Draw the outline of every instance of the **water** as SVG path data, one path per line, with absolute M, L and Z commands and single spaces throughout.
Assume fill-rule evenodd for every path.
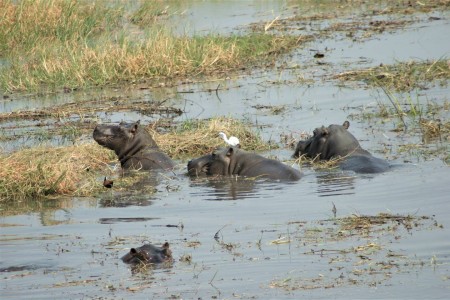
M 15 208 L 26 213 L 1 217 L 0 252 L 1 296 L 6 299 L 91 298 L 177 298 L 275 298 L 280 299 L 303 298 L 417 298 L 445 299 L 450 291 L 450 241 L 449 168 L 439 157 L 398 151 L 403 144 L 420 142 L 420 134 L 392 132 L 398 120 L 367 120 L 352 117 L 350 130 L 361 142 L 362 146 L 379 157 L 386 157 L 394 167 L 384 174 L 364 175 L 338 171 L 319 171 L 303 166 L 304 177 L 297 183 L 285 183 L 236 179 L 191 179 L 185 176 L 186 161 L 180 161 L 175 176 L 159 178 L 155 193 L 143 193 L 139 186 L 127 192 L 118 192 L 113 188 L 94 198 L 69 198 L 37 204 L 33 199 L 15 204 Z M 166 105 L 183 109 L 183 115 L 172 117 L 175 122 L 193 118 L 201 119 L 222 115 L 246 119 L 257 125 L 264 139 L 280 143 L 280 134 L 292 134 L 297 138 L 302 131 L 310 132 L 316 127 L 333 123 L 340 124 L 351 116 L 376 107 L 378 101 L 387 103 L 385 96 L 377 90 L 343 87 L 326 76 L 344 71 L 349 67 L 363 67 L 412 59 L 436 59 L 449 54 L 450 47 L 445 37 L 449 27 L 447 13 L 442 11 L 443 20 L 417 23 L 403 30 L 382 34 L 363 42 L 330 38 L 305 49 L 300 49 L 285 59 L 288 65 L 307 63 L 305 68 L 267 70 L 254 70 L 250 75 L 209 83 L 189 84 L 158 90 L 124 91 L 131 100 L 166 101 Z M 193 20 L 211 17 L 211 9 L 221 13 L 214 25 L 227 31 L 253 21 L 271 19 L 271 9 L 287 10 L 285 2 L 264 2 L 260 5 L 237 2 L 222 13 L 223 2 L 195 2 L 191 7 L 191 27 L 203 31 Z M 176 261 L 172 267 L 135 273 L 118 259 L 127 252 L 147 240 L 157 245 L 169 242 Z M 339 217 L 385 213 L 416 216 L 416 225 L 408 230 L 402 222 L 387 223 L 381 231 L 377 225 L 369 234 L 342 231 L 340 238 L 335 238 L 340 228 L 333 220 L 333 204 Z M 30 96 L 21 101 L 3 100 L 0 112 L 7 112 L 30 107 L 51 107 L 57 103 L 83 101 L 93 95 L 108 97 L 120 96 L 124 90 L 86 91 L 49 97 Z M 97 113 L 94 117 L 106 122 L 130 121 L 139 118 L 145 123 L 158 118 L 130 111 L 107 114 Z M 448 87 L 433 87 L 416 95 L 423 105 L 432 100 L 441 104 L 448 100 Z M 283 148 L 262 154 L 290 163 L 291 149 Z M 324 59 L 330 65 L 319 65 L 312 60 L 313 48 L 321 50 L 329 48 Z M 257 105 L 284 107 L 282 113 L 276 114 Z M 448 139 L 433 142 L 429 148 L 448 147 Z M 10 141 L 1 145 L 5 149 L 15 149 L 23 143 Z M 184 255 L 192 255 L 192 263 L 178 261 Z M 440 110 L 439 117 L 448 121 L 448 111 Z M 297 80 L 305 77 L 314 79 L 313 84 Z M 220 84 L 219 99 L 213 90 Z

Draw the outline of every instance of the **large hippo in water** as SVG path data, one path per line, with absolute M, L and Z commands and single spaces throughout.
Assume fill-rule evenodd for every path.
M 193 176 L 206 175 L 236 175 L 250 177 L 261 177 L 276 180 L 299 180 L 303 176 L 301 172 L 276 160 L 265 158 L 259 155 L 245 151 L 235 147 L 217 149 L 212 153 L 193 160 L 189 161 L 187 166 L 189 175 Z
M 123 169 L 127 170 L 131 169 L 144 170 L 171 169 L 174 167 L 174 162 L 164 153 L 160 150 L 156 143 L 147 131 L 140 126 L 140 121 L 135 123 L 127 124 L 122 123 L 118 125 L 97 125 L 93 133 L 94 140 L 100 145 L 115 151 Z
M 333 158 L 343 158 L 339 165 L 344 170 L 351 170 L 358 173 L 378 173 L 383 172 L 389 169 L 389 164 L 384 160 L 374 157 L 367 151 L 362 148 L 357 140 L 348 130 L 350 123 L 346 120 L 343 125 L 330 125 L 326 127 L 323 126 L 315 129 L 312 137 L 304 141 L 298 142 L 293 156 L 297 158 L 301 155 L 305 155 L 310 158 L 318 158 L 322 160 L 329 160 Z
M 173 262 L 172 252 L 169 248 L 169 243 L 167 242 L 162 245 L 162 247 L 158 247 L 148 243 L 140 247 L 136 248 L 131 248 L 129 252 L 120 259 L 125 263 L 130 264 L 138 264 L 142 263 L 149 264 L 154 264 L 166 262 Z

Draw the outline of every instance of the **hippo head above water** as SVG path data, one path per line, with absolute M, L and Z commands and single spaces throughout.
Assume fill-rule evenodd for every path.
M 138 264 L 142 263 L 149 264 L 154 264 L 166 262 L 170 262 L 173 260 L 171 251 L 169 248 L 169 242 L 165 242 L 162 247 L 158 247 L 150 244 L 149 243 L 137 248 L 131 248 L 130 251 L 121 258 L 124 263 L 131 264 Z
M 236 175 L 250 177 L 261 177 L 276 180 L 299 180 L 302 176 L 301 172 L 276 160 L 265 158 L 257 154 L 248 152 L 235 147 L 229 147 L 227 148 L 221 148 L 216 150 L 212 153 L 192 160 L 188 162 L 188 172 L 190 176 L 211 175 L 221 175 L 225 176 Z
M 358 141 L 348 130 L 350 123 L 346 121 L 341 125 L 337 125 L 333 124 L 326 127 L 323 126 L 315 129 L 313 132 L 313 136 L 305 141 L 300 141 L 297 145 L 295 150 L 294 157 L 297 158 L 301 155 L 305 155 L 311 158 L 316 158 L 318 155 L 321 160 L 328 160 L 338 156 L 343 157 L 356 152 L 359 153 L 369 154 L 366 150 L 362 149 Z
M 140 121 L 129 124 L 121 123 L 118 125 L 97 125 L 93 133 L 93 138 L 98 144 L 114 151 L 118 157 L 124 169 L 141 169 L 145 170 L 160 169 L 167 169 L 171 168 L 175 165 L 170 158 L 159 149 L 156 143 L 150 135 L 144 128 L 140 126 Z
M 370 153 L 362 148 L 357 140 L 348 130 L 350 123 L 346 121 L 341 125 L 330 125 L 326 127 L 323 126 L 315 129 L 312 137 L 304 141 L 299 141 L 297 145 L 293 156 L 297 158 L 303 155 L 313 159 L 318 158 L 321 160 L 328 160 L 340 157 L 344 159 L 340 162 L 340 167 L 345 170 L 352 170 L 361 173 L 377 173 L 386 171 L 389 167 L 388 163 L 381 159 L 373 157 Z

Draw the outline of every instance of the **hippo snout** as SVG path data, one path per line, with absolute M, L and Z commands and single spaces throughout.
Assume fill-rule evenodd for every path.
M 103 132 L 99 126 L 100 125 L 97 125 L 94 130 L 93 133 L 93 137 L 96 142 L 103 146 L 103 142 L 104 136 L 105 136 Z
M 207 159 L 202 158 L 190 160 L 187 165 L 188 174 L 191 176 L 196 176 L 205 175 L 208 173 L 210 160 L 209 162 L 209 156 L 207 156 Z

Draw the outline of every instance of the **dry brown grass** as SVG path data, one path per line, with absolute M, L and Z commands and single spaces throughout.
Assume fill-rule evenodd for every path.
M 295 163 L 301 164 L 305 163 L 311 165 L 313 169 L 317 170 L 338 168 L 339 163 L 346 159 L 348 155 L 344 157 L 338 157 L 332 158 L 328 160 L 322 160 L 320 159 L 320 155 L 318 155 L 314 158 L 310 158 L 305 155 L 301 155 L 300 157 L 296 159 Z
M 0 163 L 2 167 L 0 170 L 0 202 L 4 201 L 17 200 L 25 198 L 58 195 L 88 195 L 101 185 L 95 184 L 96 180 L 95 171 L 104 168 L 106 163 L 112 160 L 111 153 L 107 150 L 100 147 L 92 143 L 83 145 L 64 147 L 41 147 L 21 150 L 6 156 L 0 156 Z
M 421 119 L 419 123 L 421 129 L 423 133 L 424 139 L 428 139 L 439 138 L 445 141 L 449 140 L 450 132 L 450 122 L 442 122 L 440 119 L 436 120 Z
M 151 133 L 157 143 L 163 151 L 173 158 L 193 158 L 210 152 L 218 147 L 226 147 L 225 142 L 217 134 L 222 131 L 229 137 L 230 135 L 235 136 L 240 140 L 241 147 L 246 150 L 257 151 L 261 151 L 276 147 L 275 145 L 270 145 L 263 141 L 258 134 L 251 129 L 251 125 L 241 121 L 224 117 L 219 117 L 206 120 L 194 120 L 186 122 L 168 134 L 160 134 L 150 128 Z

